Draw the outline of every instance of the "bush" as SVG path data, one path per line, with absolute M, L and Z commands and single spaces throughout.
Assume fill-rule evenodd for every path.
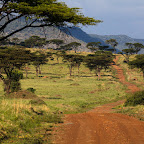
M 21 85 L 19 81 L 21 79 L 23 79 L 23 73 L 17 70 L 14 70 L 11 74 L 11 82 L 10 86 L 11 92 L 16 92 L 20 90 L 21 89 Z
M 17 91 L 21 90 L 21 85 L 19 81 L 12 81 L 11 84 L 11 92 L 19 92 Z
M 34 93 L 35 93 L 36 89 L 32 88 L 28 88 L 27 91 Z
M 132 96 L 128 97 L 124 105 L 125 106 L 133 106 L 140 105 L 144 105 L 144 90 L 142 91 L 140 91 L 133 94 Z

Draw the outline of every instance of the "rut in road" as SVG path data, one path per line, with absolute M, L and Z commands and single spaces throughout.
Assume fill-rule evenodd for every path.
M 71 114 L 65 115 L 64 122 L 58 130 L 54 143 L 59 144 L 144 144 L 144 122 L 138 120 L 132 117 L 125 115 L 121 114 L 111 113 L 114 106 L 122 104 L 125 101 L 117 101 L 119 102 L 104 105 L 96 108 L 88 112 L 79 114 Z M 115 65 L 114 66 L 114 67 L 117 71 L 117 76 L 122 83 L 128 87 L 129 91 L 133 92 L 141 90 L 139 88 L 134 85 L 130 83 L 125 81 L 125 77 L 124 76 L 123 71 L 119 66 Z M 119 59 L 116 57 L 115 62 Z

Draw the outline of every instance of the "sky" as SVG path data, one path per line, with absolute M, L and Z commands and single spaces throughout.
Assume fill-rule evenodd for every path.
M 108 35 L 117 35 L 122 34 L 120 35 L 125 35 L 129 36 L 133 38 L 137 38 L 144 39 L 144 0 L 60 0 L 66 3 L 69 7 L 77 7 L 82 8 L 81 11 L 85 16 L 92 17 L 96 19 L 104 21 L 102 22 L 104 23 L 100 23 L 95 26 L 92 26 L 82 27 L 83 30 L 89 34 Z

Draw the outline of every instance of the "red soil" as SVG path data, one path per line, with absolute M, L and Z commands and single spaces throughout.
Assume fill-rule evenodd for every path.
M 112 112 L 112 108 L 123 103 L 125 101 L 117 101 L 119 102 L 104 105 L 96 108 L 86 113 L 76 114 L 71 114 L 65 115 L 64 122 L 59 128 L 57 128 L 56 136 L 54 142 L 54 143 L 59 144 L 144 144 L 144 122 L 138 120 L 132 117 L 125 115 L 121 114 L 111 113 Z M 113 67 L 117 70 L 117 76 L 122 83 L 128 87 L 129 91 L 134 92 L 140 90 L 136 86 L 130 83 L 125 81 L 125 78 L 123 74 L 123 70 L 118 66 L 114 65 Z M 116 61 L 118 58 L 117 56 Z

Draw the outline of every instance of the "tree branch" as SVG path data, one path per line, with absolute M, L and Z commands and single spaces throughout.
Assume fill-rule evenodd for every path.
M 9 34 L 8 35 L 1 38 L 0 37 L 0 41 L 4 40 L 16 33 L 23 30 L 27 28 L 31 28 L 29 27 L 33 28 L 42 27 L 48 26 L 52 26 L 52 23 L 48 24 L 35 25 L 31 25 L 37 21 L 38 20 L 36 19 L 28 25 L 25 26 L 17 30 L 16 30 L 13 32 Z
M 5 29 L 8 24 L 17 19 L 18 19 L 23 16 L 22 14 L 18 16 L 16 16 L 16 17 L 12 19 L 7 21 L 6 23 L 1 26 L 3 27 L 0 27 L 0 32 L 4 30 L 2 29 Z M 8 15 L 7 14 L 7 16 L 8 16 Z
M 5 81 L 5 79 L 3 75 L 1 73 L 0 75 L 0 79 L 3 81 Z

